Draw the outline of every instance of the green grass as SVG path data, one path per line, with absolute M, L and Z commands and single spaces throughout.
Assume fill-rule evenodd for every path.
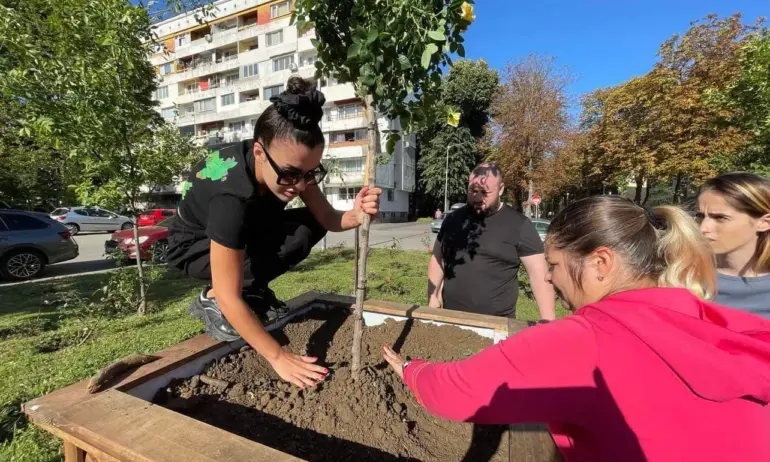
M 201 283 L 187 279 L 170 270 L 163 278 L 151 287 L 148 296 L 152 312 L 144 316 L 133 315 L 107 320 L 85 316 L 82 305 L 71 301 L 75 296 L 86 301 L 104 284 L 109 274 L 90 275 L 0 288 L 0 461 L 61 461 L 60 444 L 57 439 L 27 423 L 18 411 L 21 403 L 90 376 L 106 364 L 133 352 L 154 352 L 202 333 L 202 324 L 186 315 L 187 302 L 201 288 Z M 380 249 L 372 251 L 369 263 L 369 298 L 425 305 L 427 253 Z M 271 286 L 280 298 L 288 299 L 309 291 L 351 295 L 353 291 L 353 253 L 346 249 L 333 249 L 325 252 L 316 252 L 291 272 L 274 281 Z M 537 319 L 537 307 L 533 301 L 521 296 L 518 305 L 518 318 Z M 70 294 L 68 303 L 45 303 L 53 299 L 61 300 L 64 293 Z M 92 334 L 85 334 L 84 327 L 92 328 Z
M 431 217 L 422 217 L 417 219 L 417 223 L 432 223 L 435 219 Z

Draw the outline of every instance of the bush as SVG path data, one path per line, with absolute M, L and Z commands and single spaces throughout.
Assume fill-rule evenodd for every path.
M 534 296 L 528 274 L 522 265 L 519 269 L 518 273 L 519 293 L 524 295 L 528 298 L 534 300 Z

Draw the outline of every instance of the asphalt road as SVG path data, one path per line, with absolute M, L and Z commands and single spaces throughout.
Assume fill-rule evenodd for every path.
M 79 233 L 75 238 L 79 246 L 79 257 L 73 260 L 48 266 L 43 277 L 35 280 L 58 277 L 111 269 L 115 267 L 115 263 L 104 258 L 104 243 L 109 237 L 111 233 Z M 376 248 L 387 248 L 394 245 L 394 239 L 401 250 L 424 250 L 432 247 L 435 237 L 430 231 L 429 224 L 423 223 L 396 223 L 394 224 L 373 224 L 370 233 L 370 246 Z M 327 238 L 327 247 L 339 246 L 350 247 L 354 246 L 354 230 L 338 233 L 328 233 Z M 0 280 L 0 285 L 9 284 Z M 315 248 L 322 248 L 320 242 Z

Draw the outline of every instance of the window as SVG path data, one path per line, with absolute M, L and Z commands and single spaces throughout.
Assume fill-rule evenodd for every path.
M 245 121 L 240 121 L 238 122 L 233 122 L 229 123 L 229 127 L 231 131 L 241 131 L 244 129 L 245 125 Z
M 254 76 L 258 75 L 258 65 L 257 63 L 253 63 L 245 66 L 244 65 L 242 70 L 243 74 L 242 76 L 245 78 Z
M 174 211 L 170 210 L 161 210 L 161 216 L 166 217 L 172 216 L 174 215 Z
M 177 113 L 176 108 L 173 107 L 169 108 L 161 109 L 161 116 L 166 119 L 171 119 L 175 117 Z
M 548 225 L 547 223 L 539 222 L 535 222 L 536 231 L 539 233 L 547 233 L 548 229 Z
M 190 105 L 180 106 L 179 109 L 179 114 L 182 116 L 192 115 L 194 112 L 194 108 L 193 104 L 188 104 Z
M 162 64 L 159 68 L 159 71 L 160 75 L 164 75 L 168 74 L 172 72 L 172 63 L 164 63 L 166 64 Z
M 317 57 L 314 53 L 309 55 L 301 55 L 300 58 L 300 67 L 305 67 L 315 65 L 313 64 L 317 61 Z
M 289 14 L 290 10 L 290 0 L 288 0 L 273 5 L 271 6 L 270 17 L 272 19 Z
M 108 218 L 113 217 L 111 213 L 105 210 L 101 209 L 90 209 L 88 210 L 89 216 L 103 218 Z
M 394 190 L 392 189 L 387 189 L 387 201 L 389 202 L 393 202 L 394 200 Z
M 89 216 L 88 211 L 87 213 L 86 209 L 78 209 L 74 210 L 74 213 L 81 216 Z
M 177 47 L 181 47 L 187 44 L 188 42 L 188 37 L 185 35 L 180 35 L 176 37 L 176 45 Z
M 274 32 L 266 34 L 266 43 L 268 47 L 274 46 L 283 43 L 283 30 L 279 30 Z
M 337 108 L 337 120 L 356 118 L 363 116 L 363 104 L 351 104 L 349 105 L 341 106 Z
M 210 98 L 194 102 L 196 105 L 196 112 L 204 112 L 213 111 L 216 109 L 216 105 L 215 98 Z
M 161 86 L 163 87 L 159 87 L 156 91 L 156 99 L 159 100 L 164 99 L 169 97 L 169 91 L 168 86 Z
M 225 78 L 225 85 L 229 86 L 234 84 L 238 82 L 239 78 L 239 74 L 233 74 L 231 75 L 227 75 Z
M 363 159 L 359 158 L 355 158 L 353 159 L 343 159 L 339 161 L 339 167 L 342 172 L 350 174 L 353 173 L 362 173 L 364 164 Z
M 284 85 L 280 85 L 276 86 L 268 87 L 264 88 L 264 100 L 268 100 L 273 96 L 278 96 L 278 94 L 284 91 Z
M 0 216 L 11 231 L 28 230 L 33 230 L 49 228 L 50 224 L 36 218 L 22 214 L 2 214 Z
M 332 132 L 330 135 L 330 143 L 336 143 L 358 141 L 366 140 L 367 136 L 366 129 L 358 129 L 356 130 L 340 132 Z
M 294 62 L 294 55 L 286 55 L 273 59 L 273 71 L 276 72 L 289 69 Z
M 69 211 L 69 209 L 65 208 L 58 208 L 51 212 L 51 215 L 56 216 L 66 215 Z
M 221 101 L 222 106 L 227 106 L 235 104 L 234 93 L 230 93 L 222 96 L 222 103 Z
M 339 197 L 340 195 L 340 200 L 355 200 L 356 196 L 360 192 L 361 188 L 340 188 L 340 192 Z

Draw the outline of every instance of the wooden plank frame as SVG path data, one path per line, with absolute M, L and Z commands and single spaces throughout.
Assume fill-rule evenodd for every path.
M 255 461 L 285 462 L 302 460 L 295 457 L 204 423 L 135 396 L 142 386 L 165 386 L 158 382 L 174 371 L 196 362 L 205 361 L 214 354 L 240 346 L 216 341 L 205 335 L 200 335 L 156 353 L 159 359 L 127 373 L 108 389 L 96 394 L 87 394 L 87 379 L 23 404 L 23 411 L 33 423 L 64 440 L 65 462 L 172 462 Z M 476 314 L 406 305 L 381 301 L 367 301 L 364 307 L 365 312 L 490 329 L 506 337 L 531 324 L 527 322 Z M 559 461 L 560 457 L 549 434 L 541 427 L 527 427 L 509 432 L 509 448 L 516 448 L 511 461 Z M 305 310 L 315 303 L 330 304 L 353 309 L 355 298 L 309 292 L 286 302 L 293 311 Z

